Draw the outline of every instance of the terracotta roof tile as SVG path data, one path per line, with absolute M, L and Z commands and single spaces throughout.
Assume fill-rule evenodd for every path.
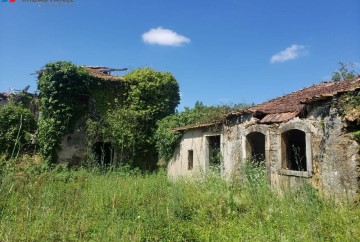
M 266 115 L 263 119 L 260 120 L 260 123 L 277 123 L 286 122 L 295 117 L 300 113 L 298 112 L 289 112 L 285 113 L 280 113 L 270 114 Z
M 283 96 L 271 100 L 244 110 L 240 110 L 236 112 L 229 113 L 226 118 L 252 113 L 259 113 L 265 115 L 260 121 L 260 123 L 277 123 L 286 122 L 299 115 L 305 106 L 310 103 L 330 98 L 337 94 L 358 90 L 360 89 L 360 75 L 352 80 L 337 82 L 325 82 L 305 88 Z M 216 122 L 176 128 L 173 131 L 181 131 L 195 128 L 206 127 L 222 123 L 224 120 Z
M 296 112 L 300 112 L 304 107 L 307 102 L 315 101 L 324 99 L 328 97 L 331 97 L 339 93 L 351 91 L 358 89 L 360 89 L 360 77 L 356 78 L 351 81 L 331 82 L 325 82 L 306 88 L 302 89 L 281 97 L 276 98 L 264 103 L 255 106 L 249 109 L 250 111 L 255 112 L 260 112 L 266 114 L 283 113 Z

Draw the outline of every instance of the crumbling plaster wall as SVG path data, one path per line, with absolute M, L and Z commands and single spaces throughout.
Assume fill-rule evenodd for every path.
M 359 163 L 359 146 L 357 142 L 353 140 L 352 134 L 347 131 L 347 124 L 344 118 L 343 111 L 340 106 L 337 105 L 337 101 L 336 99 L 331 102 L 326 102 L 321 105 L 319 104 L 309 113 L 309 117 L 320 121 L 318 122 L 320 133 L 318 137 L 318 147 L 314 147 L 320 151 L 317 157 L 316 170 L 314 177 L 319 179 L 313 182 L 318 182 L 318 188 L 322 190 L 326 195 L 337 197 L 342 194 L 346 194 L 350 197 L 355 196 L 359 191 L 359 175 L 358 171 Z
M 190 176 L 196 174 L 204 174 L 208 170 L 209 166 L 208 161 L 207 142 L 206 138 L 209 136 L 220 135 L 221 144 L 223 143 L 222 138 L 221 131 L 217 128 L 214 129 L 210 128 L 201 128 L 197 129 L 192 129 L 185 131 L 180 143 L 179 147 L 175 151 L 173 157 L 168 164 L 168 175 L 171 177 L 186 176 Z M 193 149 L 193 169 L 189 170 L 188 167 L 188 151 Z
M 272 187 L 281 191 L 289 187 L 306 182 L 311 184 L 325 194 L 332 196 L 337 197 L 341 194 L 353 195 L 358 193 L 359 187 L 358 175 L 359 157 L 359 145 L 352 138 L 351 134 L 347 133 L 345 129 L 346 124 L 340 110 L 330 102 L 323 102 L 309 107 L 307 117 L 301 119 L 297 117 L 285 123 L 268 125 L 264 124 L 258 124 L 255 119 L 248 116 L 244 116 L 232 125 L 224 126 L 223 133 L 224 146 L 223 155 L 223 160 L 225 168 L 225 176 L 229 178 L 234 175 L 238 170 L 239 166 L 245 162 L 249 156 L 246 146 L 246 135 L 254 131 L 262 133 L 266 135 L 265 150 L 266 167 L 269 181 Z M 309 166 L 307 172 L 296 172 L 283 170 L 281 160 L 281 133 L 291 129 L 299 129 L 305 132 L 306 136 L 306 154 Z
M 85 118 L 81 118 L 77 123 L 74 132 L 73 132 L 62 137 L 61 142 L 60 149 L 58 153 L 58 160 L 60 163 L 63 162 L 68 162 L 70 166 L 73 165 L 79 165 L 85 158 L 87 149 L 86 138 L 86 131 Z
M 309 183 L 326 195 L 332 196 L 336 198 L 345 195 L 353 196 L 359 193 L 359 144 L 352 139 L 352 134 L 347 131 L 347 124 L 344 119 L 343 111 L 336 104 L 336 100 L 318 102 L 307 107 L 306 116 L 302 118 L 296 117 L 287 122 L 278 124 L 262 124 L 250 114 L 233 118 L 221 127 L 221 136 L 222 174 L 225 178 L 230 179 L 235 176 L 239 176 L 239 170 L 242 164 L 248 162 L 249 153 L 246 136 L 252 132 L 259 132 L 265 135 L 265 160 L 269 184 L 276 190 L 282 191 L 287 188 L 305 183 Z M 187 175 L 199 172 L 203 173 L 207 171 L 206 162 L 206 135 L 219 134 L 208 128 L 196 128 L 185 131 L 181 143 L 168 167 L 170 176 Z M 285 169 L 282 164 L 282 133 L 293 129 L 301 130 L 305 133 L 306 153 L 307 162 L 306 171 L 295 171 Z M 188 153 L 190 149 L 194 150 L 194 170 L 188 170 Z

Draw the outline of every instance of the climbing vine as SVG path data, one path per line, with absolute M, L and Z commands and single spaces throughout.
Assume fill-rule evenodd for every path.
M 88 72 L 82 68 L 75 65 L 70 62 L 60 62 L 49 63 L 39 72 L 38 87 L 41 93 L 40 104 L 41 119 L 39 122 L 38 137 L 38 142 L 40 146 L 40 150 L 45 159 L 51 163 L 56 161 L 57 157 L 57 151 L 59 148 L 60 140 L 63 135 L 72 131 L 74 127 L 76 120 L 84 114 L 85 107 L 76 102 L 79 94 L 88 94 L 93 81 Z
M 157 121 L 173 113 L 180 100 L 178 82 L 170 73 L 157 71 L 147 68 L 134 70 L 123 77 L 106 79 L 92 75 L 84 68 L 75 65 L 69 62 L 55 62 L 48 64 L 40 71 L 38 85 L 41 94 L 40 103 L 41 118 L 39 122 L 38 141 L 42 155 L 50 162 L 56 161 L 61 139 L 64 135 L 73 131 L 79 118 L 85 116 L 87 131 L 88 147 L 99 141 L 113 142 L 118 150 L 118 158 L 122 162 L 129 162 L 144 169 L 151 169 L 155 167 L 158 156 L 155 146 L 155 139 L 154 135 Z M 89 98 L 89 102 L 82 103 L 78 100 L 81 95 Z

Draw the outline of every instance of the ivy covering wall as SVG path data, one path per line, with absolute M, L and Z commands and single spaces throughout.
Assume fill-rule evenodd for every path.
M 108 141 L 113 142 L 117 150 L 118 162 L 124 163 L 126 162 L 144 169 L 154 169 L 159 156 L 155 146 L 155 133 L 157 121 L 173 113 L 180 100 L 178 83 L 171 73 L 155 71 L 149 68 L 137 69 L 120 78 L 113 80 L 108 80 L 91 75 L 85 68 L 77 66 L 69 62 L 54 62 L 46 65 L 39 74 L 38 87 L 40 91 L 40 107 L 41 117 L 39 122 L 38 139 L 40 150 L 45 159 L 50 162 L 56 162 L 61 139 L 64 135 L 73 132 L 77 122 L 81 117 L 86 117 L 87 134 L 89 146 L 97 141 Z M 79 102 L 79 97 L 89 97 L 90 102 Z

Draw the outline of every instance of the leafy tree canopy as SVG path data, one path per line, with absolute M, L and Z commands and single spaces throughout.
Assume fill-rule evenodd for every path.
M 347 63 L 339 62 L 339 67 L 337 71 L 333 72 L 332 79 L 334 81 L 343 81 L 352 79 L 358 75 L 354 69 L 355 68 L 355 64 L 353 63 Z

